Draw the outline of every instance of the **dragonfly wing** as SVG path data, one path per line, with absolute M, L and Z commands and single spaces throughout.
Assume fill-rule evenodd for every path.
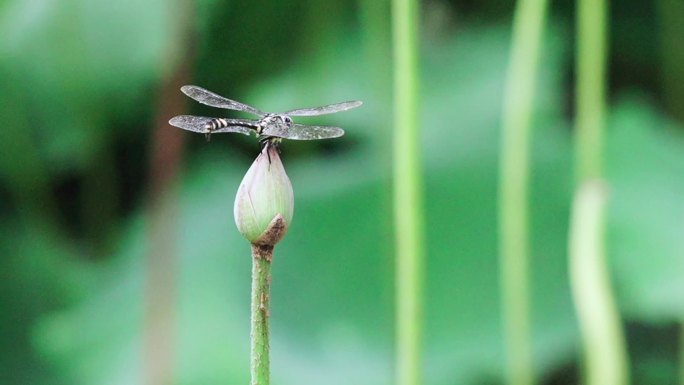
M 241 111 L 251 113 L 256 115 L 263 116 L 265 113 L 251 106 L 229 99 L 197 86 L 191 85 L 187 85 L 182 87 L 181 86 L 181 91 L 190 97 L 203 104 L 219 108 Z
M 215 130 L 211 130 L 211 122 L 215 120 L 214 118 L 186 115 L 181 115 L 173 118 L 169 121 L 169 124 L 182 129 L 194 132 L 203 133 L 217 133 L 234 132 L 248 135 L 253 131 L 250 127 L 254 126 L 254 121 L 243 119 L 221 119 L 227 122 L 228 126 Z
M 283 115 L 296 116 L 314 116 L 335 113 L 344 111 L 358 107 L 362 105 L 362 102 L 357 100 L 358 101 L 350 101 L 333 104 L 328 105 L 319 107 L 311 108 L 297 109 L 282 113 Z
M 326 126 L 317 126 L 297 124 L 294 124 L 289 127 L 284 126 L 276 127 L 266 127 L 261 135 L 268 136 L 272 136 L 295 140 L 314 140 L 340 137 L 344 134 L 344 130 L 338 127 Z

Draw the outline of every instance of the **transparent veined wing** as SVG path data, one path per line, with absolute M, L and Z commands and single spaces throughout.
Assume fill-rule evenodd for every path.
M 328 105 L 319 107 L 298 109 L 292 110 L 282 113 L 283 115 L 296 116 L 314 116 L 335 113 L 344 111 L 358 107 L 362 105 L 361 101 L 355 100 L 357 101 L 350 101 L 333 104 Z
M 220 133 L 233 132 L 248 135 L 254 130 L 250 127 L 256 127 L 255 121 L 243 119 L 221 119 L 227 123 L 227 126 L 214 130 L 210 129 L 212 121 L 216 120 L 214 118 L 186 115 L 182 115 L 172 118 L 169 122 L 169 124 L 182 129 L 194 132 L 203 133 Z
M 181 91 L 187 95 L 200 103 L 214 107 L 233 110 L 248 112 L 262 117 L 265 113 L 256 108 L 224 97 L 200 87 L 192 85 L 186 85 L 181 87 Z
M 344 135 L 344 130 L 338 127 L 328 126 L 317 126 L 297 124 L 294 124 L 288 127 L 286 126 L 274 126 L 266 127 L 261 135 L 278 137 L 295 140 L 313 140 L 335 138 Z

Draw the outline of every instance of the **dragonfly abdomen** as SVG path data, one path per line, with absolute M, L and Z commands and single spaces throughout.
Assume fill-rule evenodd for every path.
M 213 118 L 206 124 L 206 128 L 208 131 L 212 131 L 223 128 L 230 126 L 227 120 L 222 118 Z

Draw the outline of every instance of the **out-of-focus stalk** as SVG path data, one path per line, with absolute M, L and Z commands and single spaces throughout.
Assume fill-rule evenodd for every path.
M 680 348 L 679 353 L 679 381 L 680 385 L 684 385 L 684 326 L 683 328 L 681 324 L 680 326 L 680 330 L 679 347 Z
M 606 12 L 606 0 L 578 0 L 577 39 L 577 53 L 576 66 L 577 70 L 576 101 L 577 108 L 576 119 L 576 147 L 575 151 L 576 175 L 579 183 L 602 177 L 602 148 L 603 140 L 602 129 L 604 117 L 605 101 L 606 30 L 605 22 Z
M 183 153 L 184 141 L 181 133 L 170 128 L 167 122 L 169 116 L 180 114 L 185 110 L 185 100 L 177 90 L 182 84 L 187 84 L 194 60 L 193 44 L 194 30 L 192 22 L 194 8 L 189 0 L 178 0 L 172 3 L 177 15 L 175 37 L 169 39 L 175 50 L 170 51 L 167 63 L 173 63 L 175 58 L 179 58 L 174 70 L 160 86 L 150 153 L 148 240 L 143 301 L 144 315 L 142 373 L 142 385 L 165 385 L 175 383 L 176 351 L 176 336 L 177 250 L 174 240 L 178 238 L 176 217 L 178 213 L 177 190 L 177 178 Z
M 606 0 L 579 0 L 577 27 L 578 34 L 577 64 L 576 170 L 578 185 L 573 206 L 570 229 L 569 251 L 570 279 L 573 297 L 578 316 L 582 338 L 585 364 L 584 383 L 588 385 L 619 385 L 628 383 L 628 365 L 623 331 L 614 297 L 611 288 L 604 247 L 604 215 L 606 200 L 606 188 L 602 179 L 602 133 L 604 117 L 606 48 Z
M 680 0 L 660 0 L 656 2 L 659 22 L 661 63 L 661 81 L 665 107 L 668 114 L 677 119 L 680 123 L 684 122 L 684 84 L 682 80 L 684 76 L 684 52 L 681 48 L 681 40 L 684 35 L 684 2 Z M 680 324 L 679 351 L 679 385 L 684 385 L 684 324 Z M 676 123 L 672 127 L 679 127 Z
M 660 38 L 661 66 L 661 81 L 664 98 L 664 102 L 667 113 L 676 118 L 681 122 L 684 121 L 684 83 L 682 80 L 684 77 L 684 51 L 681 45 L 681 41 L 684 36 L 684 2 L 680 0 L 659 0 L 656 3 L 658 13 Z
M 534 373 L 532 359 L 529 294 L 529 230 L 528 219 L 529 139 L 535 78 L 546 8 L 546 0 L 519 0 L 515 10 L 509 67 L 507 75 L 502 117 L 503 123 L 499 189 L 499 215 L 502 312 L 507 364 L 507 383 L 513 385 L 528 385 L 534 382 Z
M 163 84 L 160 91 L 156 127 L 153 134 L 150 181 L 150 194 L 148 226 L 148 248 L 145 275 L 144 302 L 143 363 L 143 385 L 163 385 L 173 383 L 175 362 L 175 321 L 177 257 L 175 240 L 177 236 L 177 180 L 183 149 L 182 135 L 175 130 L 171 130 L 166 122 L 169 116 L 183 111 L 183 100 L 176 95 L 179 84 L 183 84 L 188 77 L 188 63 L 183 63 L 174 75 Z
M 418 2 L 414 0 L 392 0 L 394 69 L 394 116 L 395 132 L 393 144 L 394 150 L 394 212 L 396 247 L 396 375 L 398 385 L 417 385 L 421 383 L 421 336 L 422 284 L 424 249 L 422 194 L 422 177 L 420 169 L 420 139 L 418 121 L 418 21 L 419 15 Z
M 571 220 L 569 247 L 571 283 L 573 295 L 579 318 L 582 336 L 585 365 L 584 385 L 619 385 L 628 383 L 628 371 L 625 344 L 619 317 L 610 285 L 609 273 L 605 261 L 604 235 L 605 209 L 607 198 L 606 187 L 602 182 L 596 180 L 583 183 L 576 192 Z

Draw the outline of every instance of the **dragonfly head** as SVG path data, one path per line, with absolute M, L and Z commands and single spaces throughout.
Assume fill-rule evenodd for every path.
M 288 115 L 280 114 L 266 114 L 262 119 L 262 124 L 279 126 L 282 125 L 289 127 L 293 124 L 293 120 Z

